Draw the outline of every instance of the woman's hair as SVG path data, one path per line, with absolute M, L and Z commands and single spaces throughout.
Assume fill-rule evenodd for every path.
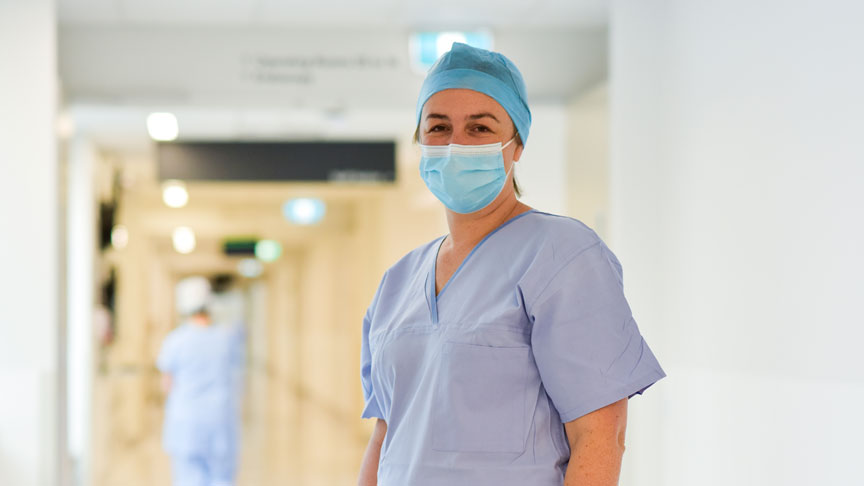
M 513 181 L 514 192 L 517 197 L 521 197 L 521 189 L 516 179 L 516 175 L 514 171 L 512 182 Z M 522 146 L 523 144 L 521 137 L 516 130 L 514 123 L 513 127 L 515 134 L 515 142 L 518 146 Z M 419 143 L 419 132 L 420 128 L 419 125 L 415 128 L 413 139 L 414 143 Z

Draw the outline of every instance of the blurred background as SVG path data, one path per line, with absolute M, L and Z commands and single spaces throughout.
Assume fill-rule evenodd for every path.
M 359 355 L 361 319 L 384 270 L 407 251 L 447 231 L 443 210 L 418 177 L 419 149 L 412 143 L 416 99 L 426 68 L 456 40 L 503 52 L 522 69 L 534 118 L 531 137 L 516 173 L 530 206 L 580 219 L 595 229 L 618 255 L 625 269 L 625 289 L 641 330 L 669 376 L 631 402 L 622 486 L 861 484 L 864 386 L 864 255 L 864 29 L 864 5 L 854 1 L 562 0 L 490 1 L 323 0 L 316 2 L 257 0 L 0 0 L 0 382 L 0 485 L 125 486 L 170 484 L 170 461 L 160 448 L 164 396 L 155 362 L 162 340 L 178 323 L 173 288 L 184 276 L 204 275 L 222 282 L 222 318 L 242 323 L 247 334 L 239 485 L 352 485 L 373 423 L 360 419 Z

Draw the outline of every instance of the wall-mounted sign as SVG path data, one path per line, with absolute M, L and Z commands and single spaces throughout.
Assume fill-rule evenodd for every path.
M 177 142 L 173 143 L 159 143 L 157 147 L 159 179 L 226 181 L 308 181 L 331 182 L 395 182 L 395 142 Z

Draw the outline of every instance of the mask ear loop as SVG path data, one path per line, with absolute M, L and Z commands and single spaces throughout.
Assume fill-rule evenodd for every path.
M 506 181 L 509 180 L 509 177 L 515 167 L 515 162 L 514 162 L 512 163 L 511 164 L 511 168 L 506 173 L 505 178 L 505 182 L 501 187 L 493 200 L 498 198 L 503 191 L 506 186 L 507 186 Z
M 514 162 L 511 162 L 511 166 L 510 170 L 508 170 L 505 176 L 505 179 L 509 179 L 510 174 L 513 173 L 516 163 L 516 161 L 512 161 Z
M 511 172 L 512 174 L 517 163 L 516 159 L 511 161 L 511 166 L 510 170 L 508 170 L 505 177 L 505 181 L 509 180 Z M 514 135 L 506 144 L 502 146 L 502 150 L 508 146 L 508 145 L 514 141 L 517 135 Z M 500 193 L 502 191 L 499 191 L 499 195 Z M 503 192 L 503 188 L 502 186 L 502 190 Z

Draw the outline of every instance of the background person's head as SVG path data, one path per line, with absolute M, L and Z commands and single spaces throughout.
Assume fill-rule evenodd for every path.
M 212 298 L 212 288 L 209 280 L 202 276 L 193 276 L 185 278 L 178 282 L 175 288 L 175 303 L 178 313 L 185 318 L 196 318 L 196 320 L 206 320 L 209 316 L 209 308 Z

